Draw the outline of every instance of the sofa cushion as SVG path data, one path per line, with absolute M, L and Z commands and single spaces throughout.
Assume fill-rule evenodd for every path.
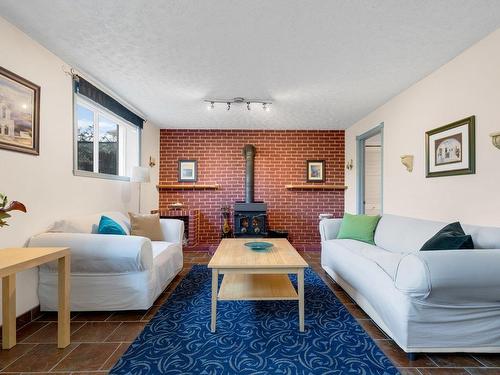
M 359 215 L 352 215 L 346 212 L 341 223 L 339 232 L 337 236 L 338 239 L 352 239 L 364 242 L 371 244 L 374 244 L 374 237 L 375 229 L 380 218 L 379 216 Z
M 474 245 L 471 236 L 465 234 L 459 222 L 456 222 L 449 224 L 442 229 L 426 242 L 421 249 L 422 251 L 435 250 L 448 250 L 469 249 L 473 249 Z
M 496 227 L 489 227 L 469 225 L 464 224 L 463 228 L 466 234 L 471 234 L 475 249 L 500 249 L 500 228 Z
M 446 223 L 442 222 L 419 219 L 387 214 L 384 214 L 380 220 L 376 230 L 374 239 L 377 246 L 390 251 L 407 253 L 412 252 L 418 252 L 427 240 L 444 227 Z M 471 235 L 475 249 L 500 249 L 500 228 L 494 227 L 485 227 L 470 225 L 463 225 L 464 232 Z
M 360 241 L 347 239 L 337 239 L 324 242 L 327 244 L 335 246 L 335 247 L 344 249 L 373 263 L 381 270 L 385 272 L 390 278 L 394 280 L 399 260 L 405 255 L 403 254 L 390 252 L 374 245 L 364 243 Z
M 130 234 L 130 226 L 128 218 L 123 214 L 119 212 L 105 212 L 101 213 L 73 217 L 66 219 L 56 221 L 48 228 L 47 232 L 64 233 L 98 233 L 98 228 L 101 216 L 106 216 L 117 222 L 122 228 L 127 235 Z
M 404 253 L 415 252 L 419 251 L 427 240 L 430 238 L 446 225 L 445 223 L 399 216 L 387 214 L 384 214 L 379 222 L 376 230 L 374 239 L 376 245 L 388 251 Z
M 385 250 L 379 247 L 354 240 L 330 240 L 323 243 L 322 257 L 327 256 L 329 251 L 335 252 L 335 258 L 336 262 L 351 262 L 353 266 L 345 267 L 342 271 L 339 267 L 335 271 L 340 272 L 341 276 L 353 286 L 357 288 L 362 287 L 358 284 L 359 272 L 368 272 L 369 269 L 374 280 L 378 279 L 382 276 L 375 274 L 383 272 L 384 277 L 389 277 L 395 288 L 412 298 L 425 298 L 430 292 L 431 288 L 427 268 L 425 264 L 420 258 L 413 254 L 398 253 Z M 366 297 L 369 293 L 369 286 L 366 287 L 363 293 Z M 361 266 L 362 262 L 365 266 Z
M 179 247 L 179 244 L 175 244 L 170 242 L 162 241 L 151 241 L 152 247 L 153 260 L 159 257 L 162 257 L 162 253 L 174 248 L 175 247 Z

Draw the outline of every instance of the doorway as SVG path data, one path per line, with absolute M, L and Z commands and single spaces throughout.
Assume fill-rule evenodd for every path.
M 358 188 L 357 201 L 357 208 L 358 214 L 377 215 L 381 215 L 383 211 L 383 124 L 380 125 L 357 137 L 357 184 Z

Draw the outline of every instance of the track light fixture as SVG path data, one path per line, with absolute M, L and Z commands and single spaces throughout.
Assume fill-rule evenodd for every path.
M 247 110 L 250 111 L 251 109 L 251 104 L 262 104 L 263 110 L 267 112 L 270 111 L 270 106 L 273 102 L 271 100 L 263 99 L 248 99 L 241 97 L 237 97 L 230 99 L 205 99 L 204 102 L 209 103 L 207 107 L 210 111 L 214 109 L 216 103 L 227 104 L 227 111 L 231 110 L 231 105 L 236 103 L 237 104 L 246 104 Z

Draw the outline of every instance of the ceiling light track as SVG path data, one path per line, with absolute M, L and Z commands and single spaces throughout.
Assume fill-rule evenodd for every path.
M 272 100 L 264 99 L 251 99 L 240 97 L 236 97 L 231 99 L 205 99 L 204 102 L 208 104 L 207 109 L 211 110 L 215 109 L 215 104 L 223 104 L 227 106 L 227 110 L 228 112 L 233 104 L 246 104 L 246 108 L 250 111 L 252 107 L 252 104 L 257 104 L 262 105 L 262 109 L 267 112 L 270 111 L 270 106 L 273 104 Z

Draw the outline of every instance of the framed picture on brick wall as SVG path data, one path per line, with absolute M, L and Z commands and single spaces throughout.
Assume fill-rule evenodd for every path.
M 179 160 L 178 163 L 178 182 L 196 182 L 197 180 L 197 160 Z
M 307 160 L 307 182 L 325 182 L 325 161 L 323 160 Z

